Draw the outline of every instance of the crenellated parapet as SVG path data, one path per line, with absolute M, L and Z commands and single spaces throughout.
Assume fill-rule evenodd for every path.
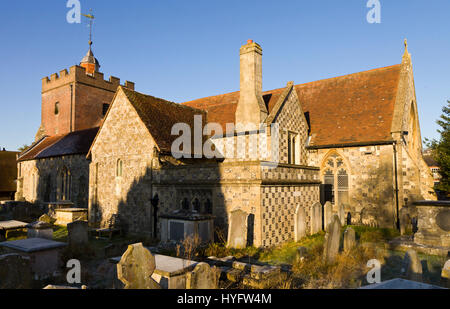
M 86 73 L 86 68 L 76 65 L 74 65 L 68 69 L 61 70 L 58 75 L 57 73 L 42 78 L 42 93 L 46 92 L 65 85 L 73 83 L 77 83 L 89 85 L 98 88 L 115 92 L 120 84 L 120 79 L 111 75 L 108 80 L 104 80 L 104 74 L 99 72 L 95 72 L 91 75 Z M 134 90 L 134 83 L 126 80 L 123 86 L 128 88 Z

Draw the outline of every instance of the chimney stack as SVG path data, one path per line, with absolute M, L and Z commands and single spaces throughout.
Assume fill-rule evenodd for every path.
M 267 116 L 267 110 L 262 95 L 262 50 L 259 44 L 256 43 L 251 40 L 248 40 L 246 45 L 243 45 L 240 50 L 240 96 L 235 115 L 236 124 L 248 125 L 249 124 L 256 125 L 255 129 L 258 128 L 261 123 L 263 123 Z

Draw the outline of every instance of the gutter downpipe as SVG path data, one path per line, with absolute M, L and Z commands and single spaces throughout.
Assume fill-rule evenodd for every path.
M 396 209 L 396 214 L 395 218 L 396 222 L 396 227 L 399 231 L 400 230 L 400 226 L 399 209 L 399 199 L 398 176 L 397 155 L 397 151 L 396 147 L 397 143 L 395 140 L 392 145 L 393 145 L 394 158 L 395 182 L 395 189 Z

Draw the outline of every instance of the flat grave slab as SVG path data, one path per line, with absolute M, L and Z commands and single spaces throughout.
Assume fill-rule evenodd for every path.
M 29 238 L 20 240 L 0 242 L 0 246 L 19 251 L 29 253 L 42 251 L 61 248 L 66 246 L 68 244 L 64 243 L 42 238 Z
M 362 289 L 445 289 L 442 287 L 428 284 L 420 282 L 412 281 L 399 278 L 389 280 L 379 283 L 366 286 L 359 288 Z
M 28 223 L 23 222 L 14 220 L 8 220 L 6 221 L 0 221 L 0 230 L 9 230 L 16 229 L 25 228 Z

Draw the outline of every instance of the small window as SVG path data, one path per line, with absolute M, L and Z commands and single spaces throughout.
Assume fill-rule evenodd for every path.
M 288 164 L 296 164 L 299 159 L 298 155 L 299 156 L 297 148 L 298 148 L 297 141 L 298 134 L 291 132 L 289 132 L 288 137 Z
M 213 207 L 211 202 L 208 198 L 205 203 L 205 213 L 209 214 L 213 214 Z
M 117 161 L 116 172 L 116 176 L 118 177 L 122 177 L 123 171 L 123 164 L 121 159 L 118 159 Z
M 200 201 L 196 198 L 193 202 L 193 210 L 199 212 L 200 212 Z
M 189 202 L 187 198 L 184 198 L 182 201 L 182 209 L 185 210 L 189 210 Z
M 102 112 L 103 116 L 105 116 L 109 108 L 109 104 L 105 103 L 104 102 Z
M 54 108 L 54 114 L 57 115 L 59 114 L 59 102 L 56 102 Z

